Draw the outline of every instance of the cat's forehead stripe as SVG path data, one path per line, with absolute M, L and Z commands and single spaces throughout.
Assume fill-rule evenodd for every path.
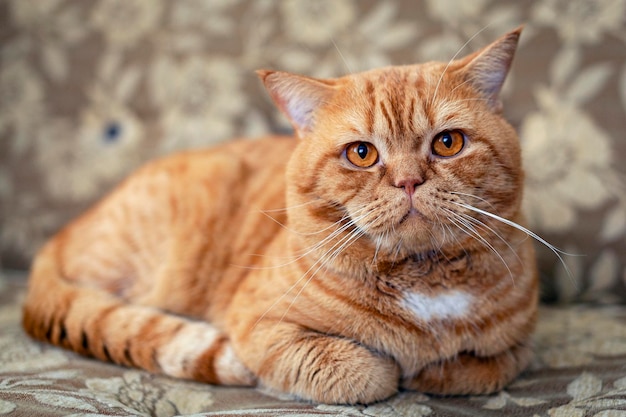
M 472 120 L 464 120 L 463 116 L 465 106 L 462 99 L 456 95 L 442 99 L 443 94 L 433 97 L 435 85 L 439 84 L 439 77 L 435 77 L 427 71 L 420 70 L 419 66 L 388 69 L 365 75 L 360 88 L 364 105 L 359 128 L 354 128 L 371 137 L 376 137 L 384 141 L 388 147 L 398 143 L 398 139 L 405 138 L 413 139 L 422 137 L 432 129 L 441 130 L 452 129 L 471 124 Z M 444 91 L 442 86 L 439 91 Z
M 372 81 L 368 79 L 366 82 L 366 96 L 369 100 L 369 105 L 365 112 L 366 117 L 365 118 L 366 133 L 371 136 L 374 132 L 375 115 L 376 101 L 375 87 Z
M 413 136 L 418 133 L 418 129 L 423 129 L 433 122 L 427 113 L 424 102 L 427 94 L 424 90 L 426 83 L 423 76 L 417 68 L 414 67 L 410 70 L 399 71 L 395 70 L 388 70 L 372 74 L 364 79 L 364 84 L 361 90 L 366 98 L 363 119 L 364 133 L 371 136 L 377 136 L 390 141 L 401 136 Z

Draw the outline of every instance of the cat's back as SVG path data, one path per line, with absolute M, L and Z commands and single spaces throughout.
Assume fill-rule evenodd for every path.
M 118 225 L 139 226 L 142 231 L 148 230 L 142 223 L 152 223 L 151 230 L 172 231 L 171 226 L 197 221 L 196 214 L 210 212 L 224 220 L 229 216 L 236 214 L 237 208 L 243 205 L 255 207 L 260 203 L 259 210 L 269 209 L 262 203 L 266 195 L 271 195 L 280 203 L 284 198 L 285 190 L 284 177 L 285 167 L 297 143 L 296 139 L 284 136 L 270 136 L 257 139 L 240 139 L 227 142 L 217 146 L 200 149 L 182 151 L 149 161 L 127 177 L 104 198 L 78 219 L 78 223 L 92 223 L 91 217 L 100 217 L 99 222 L 117 220 Z M 154 227 L 164 223 L 170 224 L 165 228 Z M 220 212 L 220 205 L 225 211 Z
M 141 181 L 141 177 L 148 177 L 161 173 L 167 173 L 176 181 L 176 175 L 184 176 L 195 175 L 199 177 L 205 177 L 212 171 L 214 164 L 231 164 L 234 170 L 241 170 L 242 180 L 248 179 L 249 174 L 257 175 L 267 171 L 283 170 L 297 143 L 296 139 L 286 136 L 268 136 L 263 138 L 253 139 L 238 139 L 226 142 L 216 146 L 198 149 L 180 151 L 148 162 L 128 178 L 130 180 Z
M 297 142 L 294 138 L 283 136 L 270 136 L 257 139 L 238 139 L 213 147 L 182 151 L 152 160 L 141 167 L 131 174 L 113 191 L 108 199 L 103 200 L 103 204 L 119 204 L 120 202 L 109 202 L 120 198 L 119 194 L 125 194 L 124 199 L 129 205 L 136 201 L 138 206 L 147 206 L 150 202 L 167 203 L 171 207 L 188 200 L 206 198 L 211 199 L 211 195 L 222 190 L 228 194 L 242 199 L 253 188 L 260 186 L 262 182 L 268 182 L 284 190 L 283 179 L 285 167 Z M 265 191 L 270 191 L 266 186 Z
M 285 222 L 285 167 L 297 142 L 294 138 L 273 136 L 260 139 L 233 141 L 211 148 L 181 152 L 151 161 L 130 175 L 105 198 L 77 220 L 69 224 L 55 239 L 62 251 L 67 278 L 71 281 L 95 282 L 112 292 L 148 305 L 156 305 L 187 314 L 194 313 L 194 305 L 201 311 L 208 300 L 196 300 L 188 294 L 200 294 L 203 286 L 212 284 L 208 276 L 223 277 L 230 274 L 229 264 L 248 265 L 256 261 L 247 254 L 254 254 L 275 235 L 278 224 Z M 197 282 L 200 287 L 181 291 L 180 297 L 175 297 L 171 288 L 158 289 L 154 283 L 171 280 L 178 282 Z M 265 211 L 274 211 L 275 222 L 264 215 Z M 240 254 L 240 259 L 232 259 L 235 254 Z

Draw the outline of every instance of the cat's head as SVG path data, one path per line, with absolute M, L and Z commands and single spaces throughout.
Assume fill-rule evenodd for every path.
M 290 225 L 305 233 L 315 233 L 335 222 L 359 230 L 359 237 L 367 237 L 380 249 L 417 252 L 476 239 L 472 230 L 492 228 L 492 219 L 463 206 L 468 205 L 511 219 L 519 212 L 523 178 L 518 139 L 514 130 L 501 115 L 500 91 L 511 64 L 521 30 L 517 29 L 479 51 L 458 60 L 382 68 L 335 79 L 322 80 L 281 72 L 263 71 L 259 72 L 272 98 L 292 123 L 300 141 L 287 168 L 288 204 L 298 209 L 289 210 Z

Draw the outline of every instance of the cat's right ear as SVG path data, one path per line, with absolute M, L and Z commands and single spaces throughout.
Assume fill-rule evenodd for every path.
M 462 59 L 467 79 L 484 97 L 492 109 L 497 112 L 501 111 L 502 105 L 499 94 L 511 66 L 523 27 L 521 26 L 516 29 L 506 34 L 491 44 L 479 51 Z
M 315 119 L 315 114 L 317 109 L 327 103 L 334 92 L 333 81 L 329 80 L 321 80 L 279 71 L 258 70 L 257 73 L 263 82 L 272 99 L 278 107 L 287 117 L 299 135 L 301 136 L 312 129 Z

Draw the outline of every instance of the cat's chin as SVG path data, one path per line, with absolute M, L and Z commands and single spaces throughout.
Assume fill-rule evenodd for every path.
M 406 213 L 399 221 L 399 225 L 407 224 L 410 228 L 412 224 L 417 222 L 424 223 L 428 221 L 425 215 L 423 215 L 420 211 L 413 207 L 411 207 Z
M 380 240 L 384 240 L 388 247 L 386 249 L 396 253 L 400 252 L 407 255 L 441 249 L 443 243 L 444 237 L 440 236 L 433 224 L 425 215 L 414 209 L 411 209 L 396 222 L 394 227 L 382 235 Z
M 436 252 L 441 250 L 441 245 L 429 238 L 424 239 L 421 237 L 419 238 L 412 238 L 401 239 L 399 243 L 401 247 L 400 253 L 402 253 L 406 256 L 422 253 L 431 252 Z

